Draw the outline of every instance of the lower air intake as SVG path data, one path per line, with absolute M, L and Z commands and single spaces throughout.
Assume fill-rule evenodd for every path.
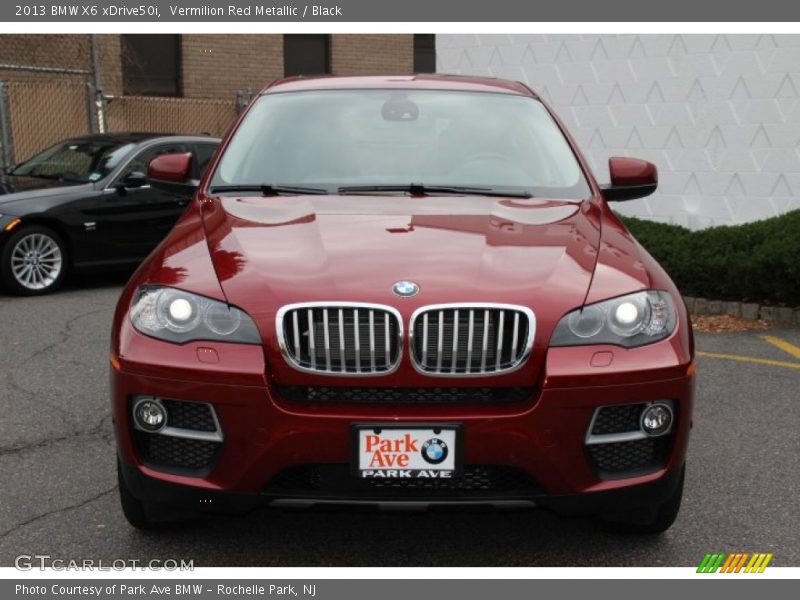
M 466 465 L 461 477 L 450 479 L 361 479 L 353 476 L 347 464 L 333 463 L 331 464 L 303 465 L 290 468 L 279 473 L 270 483 L 263 493 L 280 497 L 291 497 L 309 499 L 385 500 L 407 500 L 456 499 L 465 500 L 526 498 L 543 491 L 538 483 L 524 471 L 516 467 L 489 465 Z

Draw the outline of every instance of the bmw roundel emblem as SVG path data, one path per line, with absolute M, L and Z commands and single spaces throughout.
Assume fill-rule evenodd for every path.
M 397 296 L 404 297 L 410 297 L 416 295 L 419 291 L 419 287 L 415 282 L 405 280 L 396 282 L 393 286 L 393 291 Z
M 423 459 L 430 464 L 439 464 L 445 461 L 447 458 L 449 451 L 447 444 L 442 440 L 438 438 L 431 438 L 424 443 L 422 447 L 421 452 Z

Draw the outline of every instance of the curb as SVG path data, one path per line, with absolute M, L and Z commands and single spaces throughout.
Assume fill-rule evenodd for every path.
M 759 320 L 786 325 L 793 325 L 800 326 L 800 308 L 770 306 L 753 303 L 729 301 L 711 300 L 705 298 L 683 297 L 687 307 L 691 315 L 726 315 L 747 320 Z

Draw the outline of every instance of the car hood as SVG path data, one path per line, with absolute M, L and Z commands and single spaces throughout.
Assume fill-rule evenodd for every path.
M 540 199 L 493 198 L 469 196 L 364 196 L 220 197 L 204 201 L 203 211 L 210 252 L 220 283 L 229 302 L 246 310 L 256 319 L 263 336 L 274 339 L 275 312 L 283 305 L 300 302 L 351 301 L 387 304 L 399 309 L 406 320 L 415 309 L 424 305 L 458 302 L 492 302 L 525 305 L 535 310 L 537 325 L 536 342 L 546 345 L 555 322 L 567 311 L 582 304 L 590 283 L 599 244 L 599 208 L 595 203 Z M 399 298 L 391 289 L 398 280 L 413 280 L 421 289 L 415 297 Z
M 59 181 L 44 178 L 23 176 L 3 175 L 0 179 L 0 206 L 9 205 L 14 202 L 27 199 L 58 195 L 63 193 L 67 190 L 71 190 L 79 186 L 93 187 L 91 183 Z

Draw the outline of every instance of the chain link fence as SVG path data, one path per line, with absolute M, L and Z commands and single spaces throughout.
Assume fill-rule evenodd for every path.
M 0 36 L 0 160 L 4 169 L 66 137 L 86 134 L 97 130 L 96 92 L 93 86 L 96 69 L 96 59 L 93 53 L 93 35 L 71 35 L 51 36 L 14 34 Z
M 17 158 L 24 159 L 65 138 L 87 134 L 94 130 L 93 88 L 89 84 L 75 83 L 0 83 L 0 93 L 3 93 L 6 114 L 4 120 L 4 166 L 9 166 L 15 163 Z
M 0 38 L 0 168 L 6 169 L 25 160 L 62 139 L 99 132 L 134 131 L 165 133 L 205 133 L 215 136 L 222 136 L 254 95 L 251 90 L 231 91 L 230 99 L 216 100 L 116 95 L 104 95 L 99 84 L 108 77 L 119 77 L 120 62 L 112 55 L 100 53 L 97 35 L 30 35 L 2 34 Z
M 109 99 L 105 114 L 108 130 L 113 131 L 138 131 L 198 134 L 203 133 L 218 137 L 224 134 L 237 116 L 236 101 L 153 97 L 122 96 Z

